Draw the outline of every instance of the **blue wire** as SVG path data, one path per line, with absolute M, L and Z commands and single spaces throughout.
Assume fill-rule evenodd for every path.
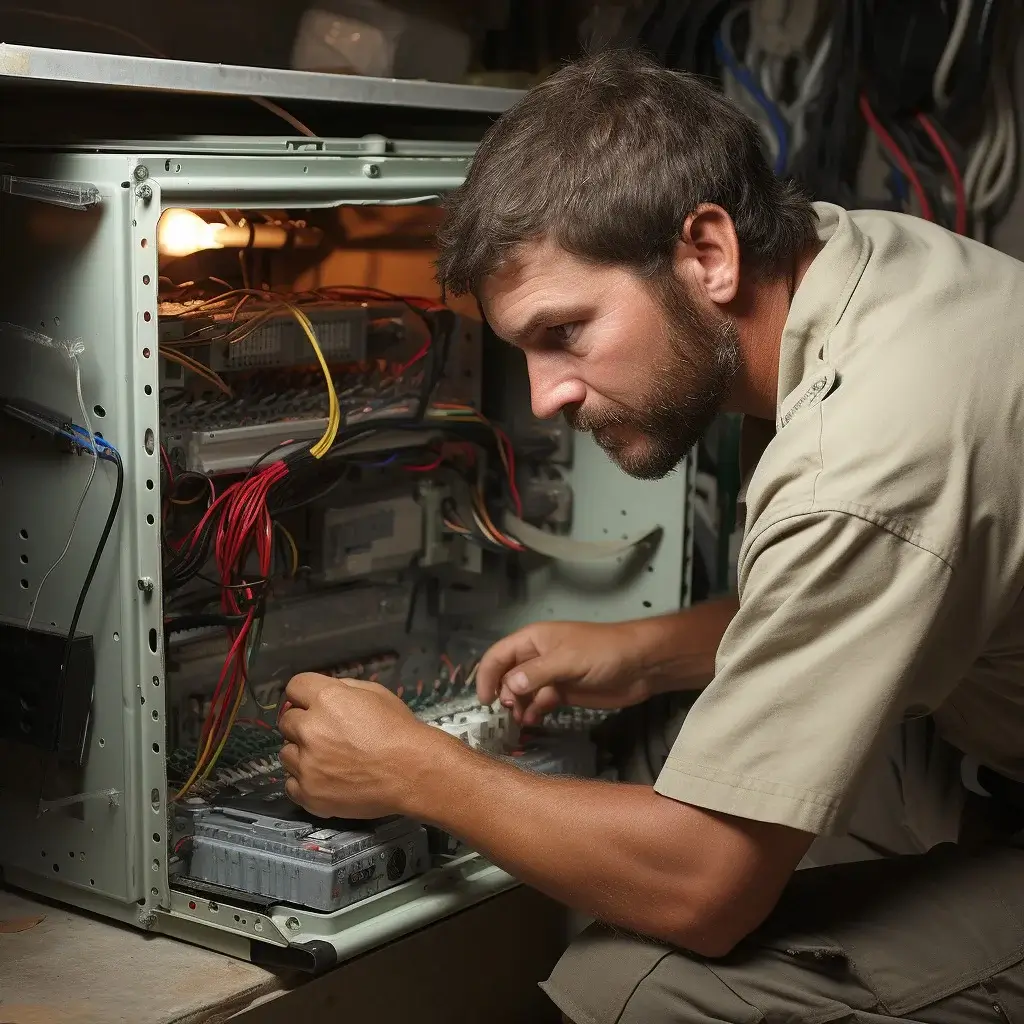
M 778 144 L 778 150 L 774 168 L 776 175 L 782 175 L 787 171 L 789 142 L 787 125 L 779 110 L 764 93 L 749 70 L 739 62 L 719 30 L 714 39 L 714 49 L 719 61 L 726 66 L 736 79 L 758 103 L 766 113 L 770 122 Z
M 97 454 L 102 455 L 106 453 L 118 454 L 116 447 L 111 444 L 103 438 L 96 435 L 90 435 L 89 430 L 72 423 L 72 433 L 64 435 L 66 438 L 76 444 L 89 450 L 90 437 L 94 443 L 97 450 Z M 85 441 L 85 446 L 81 443 Z

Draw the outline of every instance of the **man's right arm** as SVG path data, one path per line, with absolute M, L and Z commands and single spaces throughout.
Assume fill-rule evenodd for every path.
M 497 699 L 516 710 L 518 719 L 533 725 L 556 706 L 571 705 L 596 708 L 620 708 L 639 703 L 657 693 L 701 689 L 713 678 L 716 650 L 739 605 L 735 598 L 724 598 L 668 615 L 613 624 L 574 622 L 539 622 L 524 628 L 496 643 L 483 657 L 477 675 L 478 696 L 485 704 Z

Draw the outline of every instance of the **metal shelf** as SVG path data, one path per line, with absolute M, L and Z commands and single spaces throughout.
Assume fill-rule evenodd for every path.
M 244 97 L 257 96 L 276 99 L 342 103 L 482 113 L 501 113 L 523 95 L 517 90 L 486 87 L 215 64 L 36 47 L 4 43 L 0 45 L 0 85 L 30 83 Z

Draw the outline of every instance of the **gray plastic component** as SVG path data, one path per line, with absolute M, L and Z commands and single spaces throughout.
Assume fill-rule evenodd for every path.
M 323 912 L 336 911 L 424 872 L 430 864 L 425 830 L 407 819 L 397 818 L 369 824 L 363 829 L 340 829 L 280 819 L 228 808 L 214 808 L 196 813 L 188 877 Z
M 386 649 L 394 634 L 401 631 L 408 614 L 412 586 L 381 584 L 313 594 L 270 605 L 266 616 L 259 652 L 250 681 L 255 686 L 274 680 L 285 683 L 295 671 L 332 663 Z M 223 631 L 192 638 L 188 633 L 175 635 L 168 655 L 173 672 L 171 682 L 180 693 L 207 685 L 217 675 L 229 648 Z
M 322 573 L 325 581 L 336 582 L 408 566 L 412 558 L 420 552 L 423 544 L 424 514 L 418 502 L 410 496 L 392 498 L 344 508 L 333 508 L 325 510 L 322 539 Z
M 288 313 L 279 313 L 270 318 L 246 337 L 233 343 L 215 340 L 199 345 L 189 344 L 188 353 L 218 372 L 286 367 L 298 365 L 316 365 L 316 358 L 308 339 L 297 321 Z M 368 314 L 364 306 L 340 305 L 333 308 L 314 307 L 303 309 L 315 329 L 320 349 L 328 363 L 358 362 L 366 358 Z M 160 343 L 176 344 L 186 336 L 212 325 L 219 325 L 222 332 L 251 318 L 241 316 L 235 321 L 225 317 L 182 320 L 160 316 Z

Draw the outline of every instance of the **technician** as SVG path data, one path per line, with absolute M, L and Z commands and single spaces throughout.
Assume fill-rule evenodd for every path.
M 314 814 L 366 817 L 400 812 L 449 830 L 527 883 L 597 918 L 565 954 L 544 988 L 574 1024 L 912 1019 L 939 1023 L 1024 1020 L 1024 851 L 1013 844 L 1024 783 L 1024 265 L 987 247 L 910 216 L 812 204 L 765 165 L 755 124 L 695 78 L 665 70 L 635 55 L 607 53 L 570 65 L 535 88 L 488 131 L 464 185 L 451 197 L 440 243 L 439 282 L 451 292 L 476 294 L 494 331 L 524 352 L 537 416 L 563 414 L 633 477 L 656 479 L 673 470 L 720 410 L 744 413 L 748 462 L 738 599 L 624 624 L 539 623 L 500 641 L 480 663 L 480 700 L 501 699 L 529 722 L 557 704 L 623 708 L 661 692 L 702 688 L 654 787 L 534 776 L 485 757 L 416 720 L 400 699 L 376 684 L 300 674 L 291 681 L 282 726 L 289 794 Z M 494 957 L 516 957 L 496 939 Z

